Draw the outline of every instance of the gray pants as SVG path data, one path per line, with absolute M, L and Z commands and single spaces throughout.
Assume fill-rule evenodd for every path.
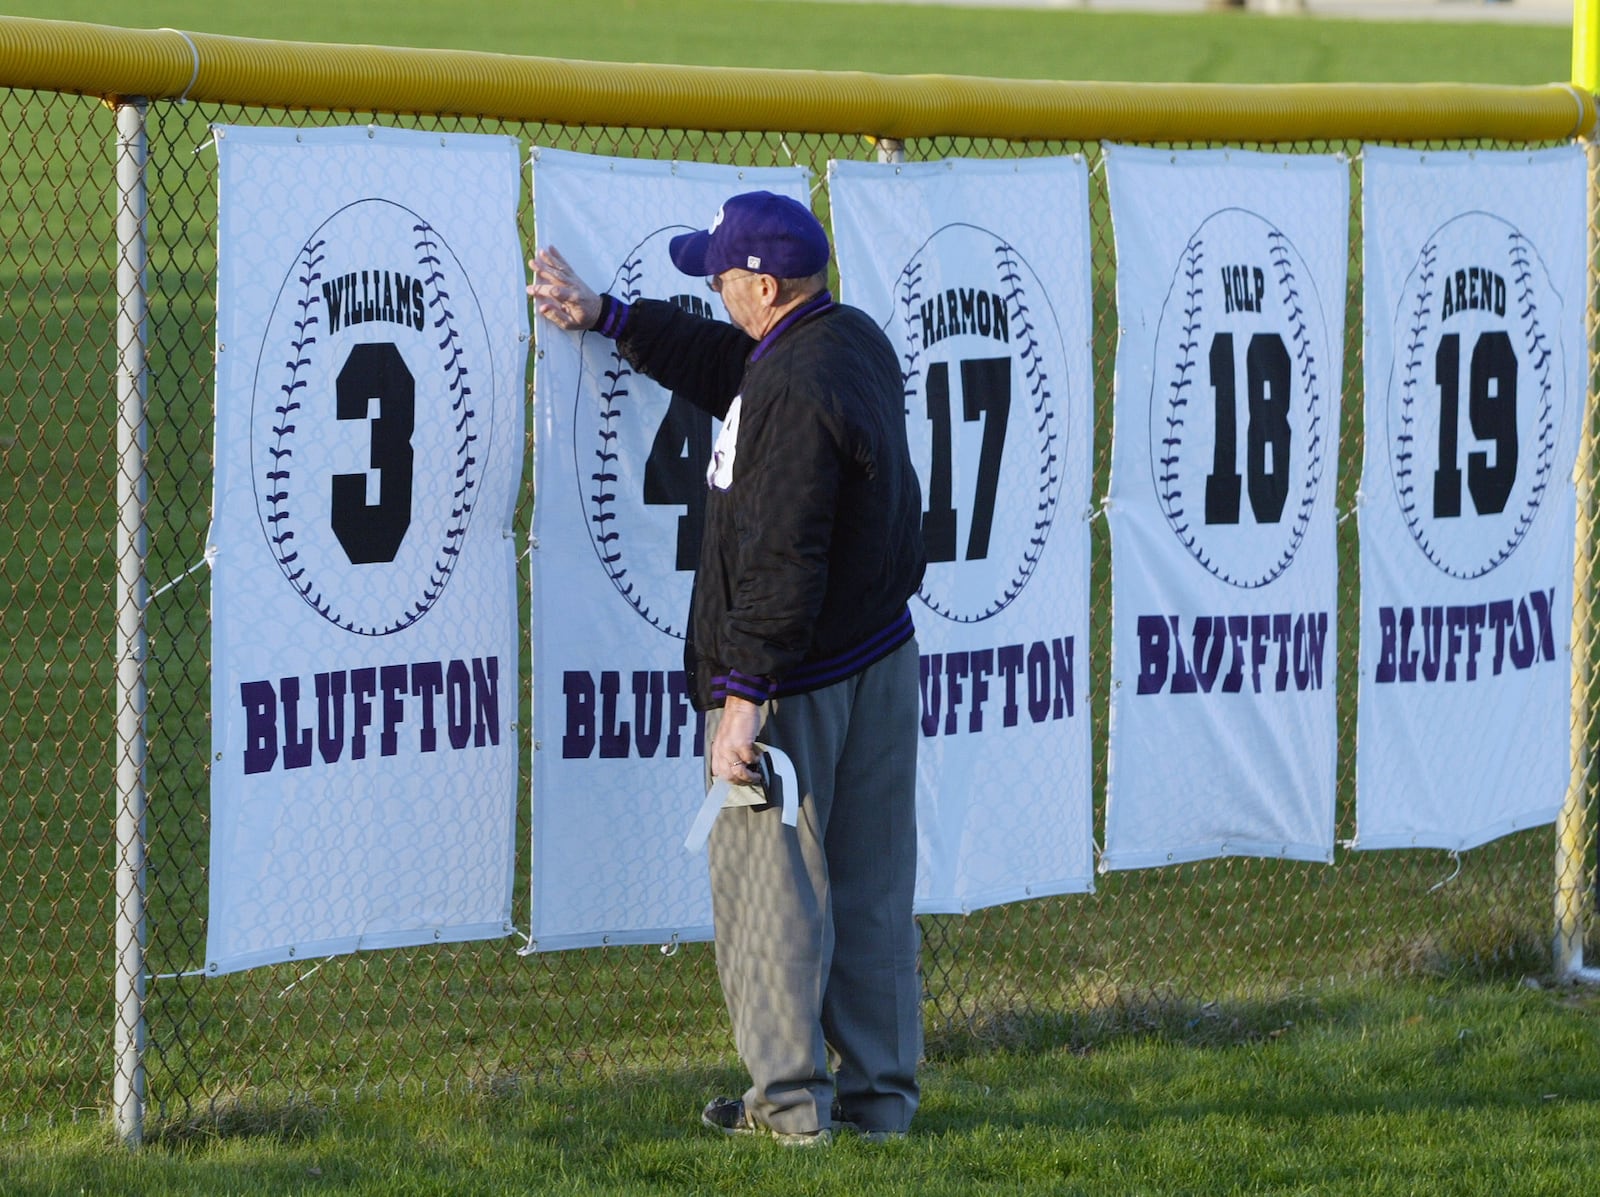
M 916 1071 L 922 1048 L 918 930 L 912 914 L 917 846 L 915 810 L 919 654 L 914 640 L 855 677 L 824 689 L 770 703 L 760 739 L 791 757 L 803 797 L 796 829 L 782 826 L 780 806 L 725 808 L 712 829 L 709 848 L 717 965 L 739 1053 L 751 1076 L 745 1107 L 757 1120 L 783 1133 L 830 1127 L 832 1103 L 863 1130 L 905 1132 L 919 1101 Z M 720 711 L 708 718 L 707 742 L 714 736 Z

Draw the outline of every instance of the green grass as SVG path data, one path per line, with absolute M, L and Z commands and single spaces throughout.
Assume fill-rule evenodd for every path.
M 539 1193 L 1092 1194 L 1572 1194 L 1600 1181 L 1593 1141 L 1600 1128 L 1600 1037 L 1593 1035 L 1594 997 L 1511 985 L 1440 981 L 1283 996 L 1255 1003 L 1167 1010 L 1140 1025 L 1028 1052 L 995 1051 L 931 1063 L 924 1072 L 925 1100 L 911 1137 L 879 1147 L 844 1138 L 827 1152 L 788 1151 L 766 1143 L 723 1140 L 697 1126 L 694 1113 L 709 1094 L 739 1085 L 736 1072 L 702 1067 L 615 1072 L 574 1082 L 507 1079 L 447 1091 L 397 1086 L 348 1095 L 334 1107 L 305 1100 L 255 1106 L 229 1104 L 187 1123 L 160 1127 L 143 1153 L 128 1155 L 94 1125 L 59 1125 L 0 1145 L 0 1167 L 9 1197 L 79 1194 L 189 1195 L 337 1193 L 383 1195 Z
M 1457 1192 L 1568 1192 L 1595 1170 L 1574 1144 L 1594 1131 L 1594 1010 L 1514 984 L 1548 967 L 1550 833 L 1522 833 L 1469 854 L 1457 879 L 1443 853 L 1341 854 L 1335 867 L 1236 860 L 1105 876 L 1094 894 L 924 920 L 930 1054 L 927 1104 L 916 1139 L 876 1153 L 851 1143 L 819 1162 L 706 1139 L 684 1112 L 738 1083 L 708 947 L 692 944 L 670 958 L 650 947 L 517 958 L 505 942 L 357 956 L 224 978 L 163 977 L 150 985 L 151 1149 L 133 1160 L 111 1146 L 98 1116 L 110 1092 L 113 469 L 109 113 L 91 100 L 0 100 L 9 146 L 0 159 L 0 494 L 1 678 L 0 987 L 0 1193 L 199 1193 L 801 1190 L 813 1191 L 1428 1192 L 1446 1175 Z M 585 58 L 1067 78 L 1539 83 L 1566 75 L 1567 31 L 1542 27 L 1358 23 L 1224 13 L 1183 16 L 762 2 L 316 5 L 24 0 L 10 13 L 290 39 L 446 46 Z M 208 121 L 307 120 L 302 116 L 158 104 L 151 116 L 151 579 L 159 586 L 199 559 L 209 510 L 215 156 L 202 150 Z M 151 607 L 151 969 L 183 973 L 203 958 L 207 834 L 206 587 L 198 574 Z M 607 152 L 787 161 L 780 136 L 687 140 L 513 127 L 526 144 L 580 144 Z M 1111 270 L 1103 218 L 1097 246 L 1097 494 L 1108 472 Z M 1360 319 L 1351 303 L 1341 510 L 1355 492 Z M 1353 705 L 1344 703 L 1340 836 L 1352 832 Z M 802 162 L 869 152 L 855 138 L 793 140 Z M 1017 146 L 944 142 L 911 146 L 912 156 L 1021 152 Z M 1096 525 L 1097 610 L 1108 585 L 1104 523 Z M 526 873 L 515 887 L 515 919 L 526 925 Z
M 314 0 L 222 5 L 203 0 L 145 0 L 133 7 L 107 0 L 11 0 L 5 11 L 14 15 L 286 40 L 449 48 L 595 60 L 1061 79 L 1236 82 L 1346 81 L 1351 82 L 1441 81 L 1532 84 L 1567 79 L 1571 56 L 1570 32 L 1562 27 L 1447 22 L 1367 24 L 1359 21 L 1237 13 L 1180 14 L 799 3 L 788 0 L 590 0 L 582 5 L 555 0 L 427 2 L 412 4 L 331 5 Z

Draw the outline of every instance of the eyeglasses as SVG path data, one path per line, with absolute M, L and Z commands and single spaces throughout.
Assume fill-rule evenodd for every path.
M 746 271 L 742 273 L 736 273 L 732 271 L 726 271 L 713 276 L 706 280 L 708 288 L 714 293 L 720 294 L 723 290 L 726 283 L 742 279 L 760 277 L 754 272 Z

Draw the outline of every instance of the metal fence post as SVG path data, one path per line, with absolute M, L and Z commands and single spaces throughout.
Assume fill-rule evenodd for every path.
M 1600 970 L 1584 967 L 1584 939 L 1591 896 L 1589 881 L 1589 849 L 1592 833 L 1588 816 L 1593 667 L 1594 606 L 1595 526 L 1595 456 L 1600 447 L 1595 434 L 1595 314 L 1592 302 L 1586 305 L 1585 341 L 1589 355 L 1585 375 L 1587 391 L 1574 480 L 1576 486 L 1575 575 L 1571 645 L 1572 657 L 1571 750 L 1569 788 L 1557 821 L 1557 842 L 1555 859 L 1553 964 L 1556 977 L 1564 980 L 1600 982 Z M 1587 144 L 1591 238 L 1587 284 L 1591 299 L 1598 283 L 1593 223 L 1596 209 L 1595 172 L 1600 163 L 1600 151 L 1593 142 Z
M 117 1135 L 128 1147 L 138 1146 L 143 1136 L 145 1017 L 145 770 L 147 546 L 146 299 L 146 101 L 124 98 L 116 107 L 117 359 L 115 373 L 117 394 L 116 665 L 115 698 L 116 744 L 116 879 L 113 1116 Z

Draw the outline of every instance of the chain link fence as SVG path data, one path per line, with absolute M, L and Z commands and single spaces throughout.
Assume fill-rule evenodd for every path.
M 876 158 L 876 144 L 858 136 L 563 126 L 160 102 L 148 107 L 148 700 L 144 861 L 148 900 L 144 1061 L 150 1113 L 162 1121 L 194 1121 L 240 1101 L 326 1100 L 376 1089 L 493 1090 L 558 1070 L 702 1067 L 734 1059 L 709 946 L 619 947 L 519 957 L 517 939 L 354 955 L 203 978 L 208 850 L 208 591 L 203 559 L 210 505 L 216 265 L 216 162 L 210 124 L 410 124 L 439 131 L 511 133 L 522 142 L 612 155 L 809 166 L 820 188 L 828 159 Z M 3 95 L 4 342 L 0 354 L 0 525 L 4 536 L 3 779 L 9 822 L 0 840 L 0 989 L 11 1025 L 0 1041 L 0 1124 L 100 1114 L 112 1086 L 114 874 L 118 865 L 115 723 L 117 474 L 115 113 L 97 100 L 17 90 Z M 1594 864 L 1585 851 L 1578 878 L 1554 876 L 1551 828 L 1509 835 L 1455 859 L 1440 851 L 1349 852 L 1341 843 L 1354 835 L 1357 550 L 1355 520 L 1340 524 L 1338 851 L 1333 865 L 1238 858 L 1100 876 L 1097 892 L 922 919 L 929 1054 L 1080 1040 L 1112 1031 L 1188 1024 L 1216 1009 L 1262 1012 L 1350 979 L 1459 972 L 1518 975 L 1549 970 L 1553 892 L 1560 883 L 1588 893 Z M 1096 495 L 1105 497 L 1110 461 L 1114 264 L 1108 201 L 1098 144 L 933 138 L 903 145 L 908 160 L 1084 153 L 1092 166 Z M 1354 159 L 1338 507 L 1353 509 L 1362 453 L 1360 145 L 1315 141 L 1278 148 Z M 1103 825 L 1111 553 L 1105 521 L 1094 522 L 1092 582 L 1096 827 Z M 527 926 L 526 852 L 515 885 L 515 921 Z M 533 503 L 531 468 L 525 474 L 517 521 L 525 539 Z M 525 187 L 521 233 L 531 246 L 533 221 Z M 1594 790 L 1587 753 L 1581 755 L 1580 793 Z M 1585 678 L 1597 646 L 1576 646 Z M 520 735 L 532 726 L 524 693 Z M 517 836 L 529 840 L 525 800 Z

